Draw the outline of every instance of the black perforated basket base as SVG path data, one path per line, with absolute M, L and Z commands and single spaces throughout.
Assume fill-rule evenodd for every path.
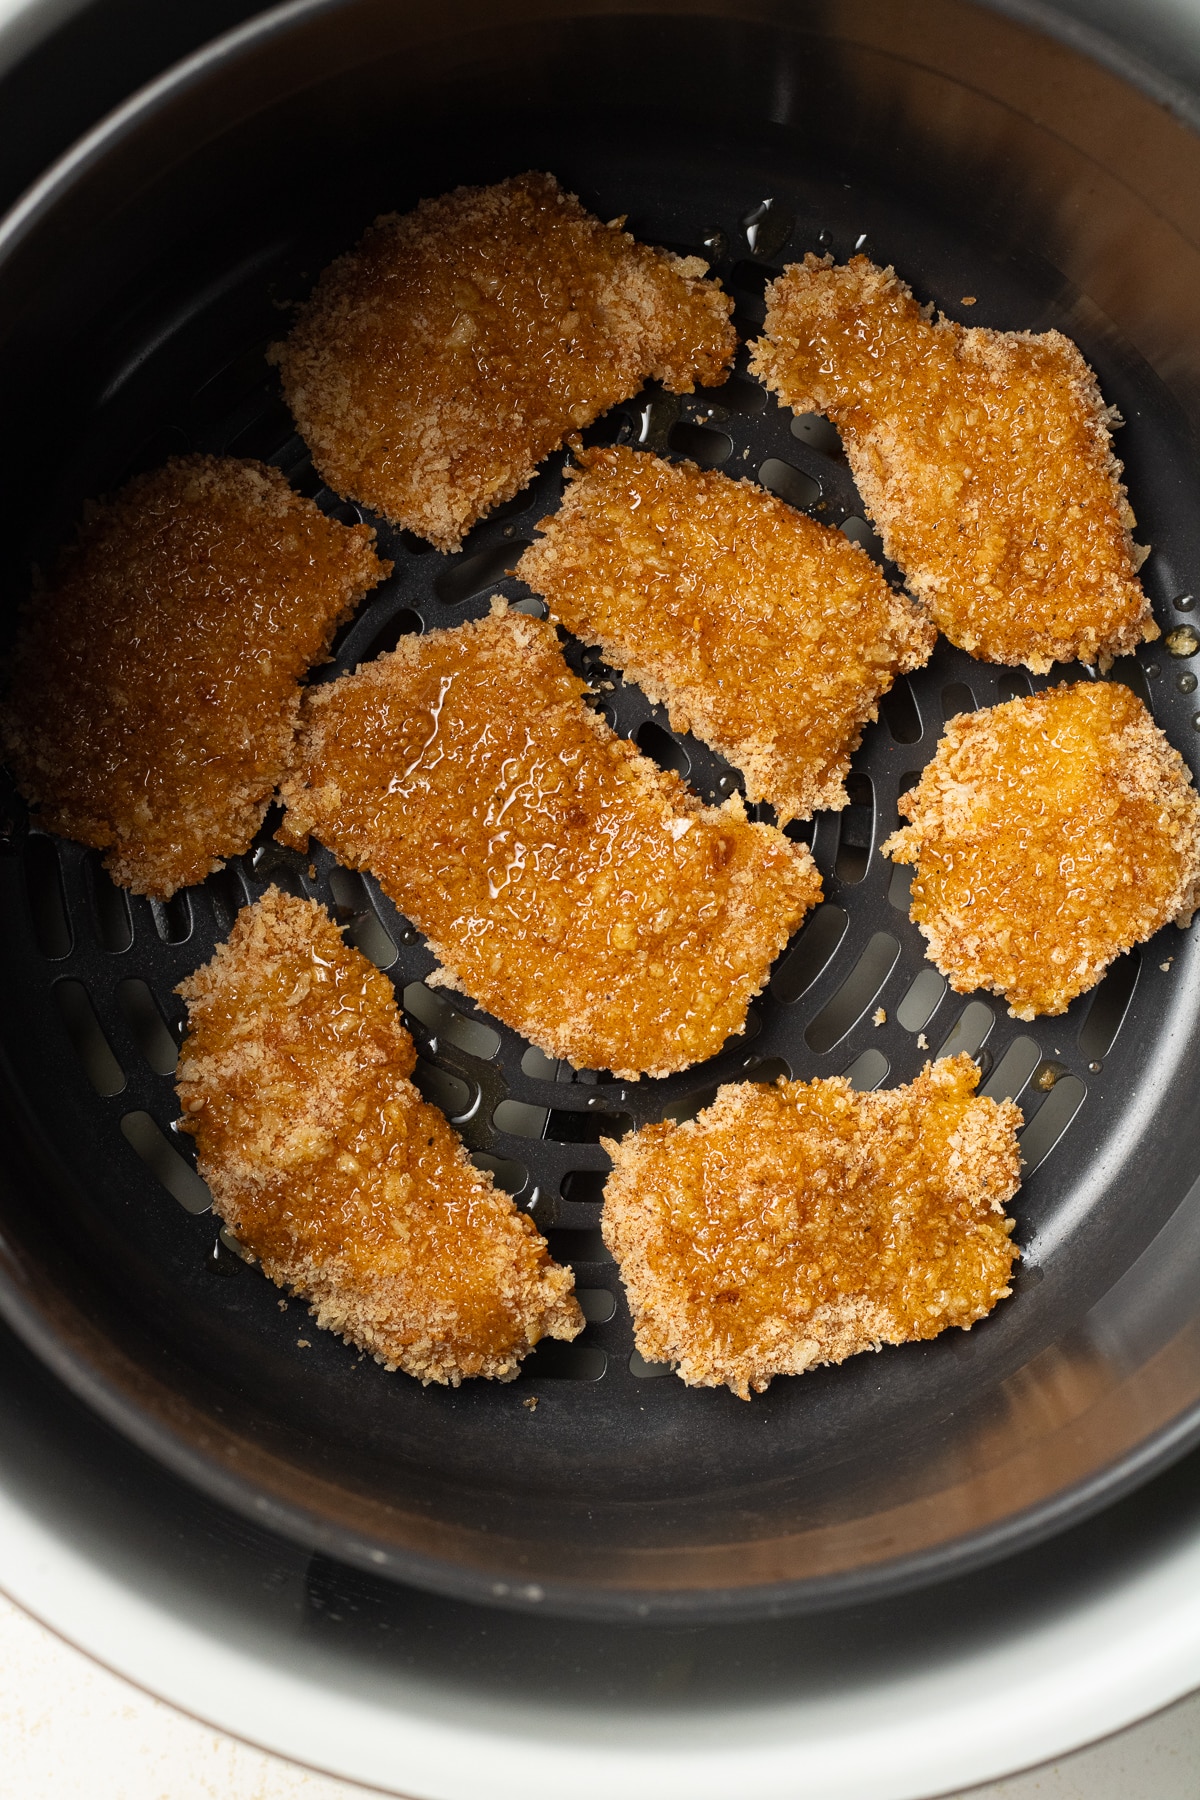
M 371 879 L 346 872 L 317 844 L 308 859 L 274 845 L 270 816 L 252 853 L 162 907 L 114 891 L 94 855 L 13 822 L 0 872 L 4 1048 L 24 1133 L 38 1146 L 49 1229 L 67 1238 L 162 1378 L 253 1449 L 237 1452 L 136 1402 L 112 1374 L 79 1384 L 140 1440 L 230 1499 L 339 1554 L 461 1593 L 611 1612 L 722 1605 L 825 1603 L 891 1576 L 889 1528 L 839 1551 L 849 1522 L 939 1503 L 953 1457 L 974 1474 L 1021 1452 L 1020 1395 L 1089 1379 L 1095 1356 L 1062 1349 L 1176 1205 L 1182 1173 L 1159 1179 L 1145 1134 L 1196 1034 L 1192 940 L 1170 927 L 1056 1019 L 1017 1024 L 994 998 L 949 993 L 907 916 L 905 877 L 877 854 L 948 716 L 1046 686 L 939 644 L 927 669 L 897 684 L 854 758 L 850 807 L 791 830 L 812 843 L 826 898 L 782 956 L 741 1037 L 707 1063 L 665 1080 L 628 1082 L 551 1063 L 502 1024 L 424 985 L 434 959 Z M 174 986 L 211 955 L 241 905 L 271 885 L 318 898 L 393 981 L 420 1054 L 418 1082 L 575 1271 L 588 1326 L 576 1343 L 540 1346 L 513 1384 L 421 1389 L 322 1333 L 222 1239 L 175 1119 L 172 1067 L 184 1017 Z M 899 196 L 866 173 L 698 128 L 695 142 L 648 127 L 589 134 L 513 117 L 503 140 L 380 174 L 335 205 L 321 195 L 182 310 L 168 291 L 125 319 L 127 372 L 78 438 L 32 528 L 40 555 L 64 534 L 80 500 L 179 450 L 265 457 L 339 519 L 368 517 L 321 486 L 262 357 L 287 320 L 277 309 L 384 204 L 400 207 L 453 182 L 548 166 L 604 218 L 625 212 L 639 237 L 706 255 L 736 297 L 743 340 L 761 324 L 765 281 L 808 249 L 865 250 L 963 322 L 1069 332 L 1129 422 L 1118 438 L 1142 539 L 1155 547 L 1143 574 L 1165 630 L 1188 618 L 1184 574 L 1196 565 L 1195 511 L 1178 503 L 1192 476 L 1183 416 L 1145 364 L 1051 268 Z M 910 1081 L 929 1057 L 962 1049 L 980 1060 L 984 1093 L 1017 1097 L 1025 1114 L 1015 1296 L 977 1329 L 781 1381 L 747 1406 L 725 1391 L 695 1391 L 636 1357 L 626 1304 L 598 1228 L 607 1159 L 598 1138 L 700 1109 L 723 1081 L 846 1074 L 862 1089 Z M 819 419 L 794 420 L 747 377 L 744 343 L 727 384 L 680 400 L 651 388 L 585 433 L 752 477 L 879 553 L 835 436 Z M 448 557 L 372 519 L 396 571 L 343 632 L 325 680 L 393 647 L 399 636 L 481 616 L 494 592 L 531 611 L 542 604 L 505 573 L 562 493 L 562 455 Z M 731 793 L 739 777 L 579 645 L 564 643 L 573 664 L 614 683 L 602 700 L 616 727 L 712 799 Z M 1159 642 L 1116 666 L 1194 767 L 1195 678 Z M 951 1509 L 920 1546 L 1002 1528 Z M 830 1546 L 797 1561 L 772 1543 L 814 1531 Z M 1014 1519 L 1033 1491 L 1014 1478 Z M 897 1531 L 896 1557 L 918 1542 Z

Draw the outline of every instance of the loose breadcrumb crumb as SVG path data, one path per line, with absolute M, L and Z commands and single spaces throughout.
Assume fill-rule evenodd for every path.
M 337 682 L 308 690 L 295 764 L 280 788 L 288 811 L 278 836 L 299 848 L 314 834 L 350 867 L 370 869 L 445 967 L 433 980 L 463 990 L 553 1058 L 627 1077 L 665 1074 L 706 1058 L 744 1027 L 748 1003 L 762 989 L 773 961 L 821 893 L 820 878 L 808 850 L 768 825 L 747 823 L 739 797 L 712 809 L 609 728 L 580 698 L 586 688 L 565 664 L 553 626 L 496 603 L 488 619 L 401 640 L 399 647 Z
M 179 986 L 190 1016 L 177 1074 L 184 1129 L 196 1139 L 199 1171 L 212 1189 L 215 1211 L 258 1257 L 269 1279 L 307 1299 L 317 1324 L 424 1382 L 455 1385 L 470 1375 L 512 1380 L 522 1359 L 543 1335 L 571 1339 L 584 1327 L 570 1271 L 554 1265 L 530 1219 L 472 1163 L 441 1113 L 422 1099 L 409 1079 L 416 1057 L 387 978 L 349 945 L 319 906 L 272 891 L 242 912 L 212 961 Z
M 965 1054 L 929 1065 L 909 1086 L 859 1095 L 844 1078 L 721 1087 L 713 1106 L 682 1125 L 659 1123 L 605 1146 L 613 1160 L 601 1225 L 629 1296 L 638 1351 L 647 1361 L 672 1362 L 688 1386 L 727 1385 L 742 1398 L 764 1390 L 775 1375 L 794 1374 L 882 1345 L 931 1338 L 952 1325 L 968 1328 L 1010 1292 L 1013 1223 L 1002 1210 L 1019 1186 L 1018 1109 L 1013 1103 L 973 1098 L 980 1070 Z
M 693 732 L 744 772 L 748 799 L 773 803 L 780 823 L 847 804 L 845 780 L 851 754 L 898 673 L 921 666 L 932 652 L 937 631 L 907 598 L 895 593 L 863 549 L 749 482 L 621 447 L 582 451 L 559 511 L 538 524 L 545 536 L 526 551 L 515 571 L 548 601 L 552 615 L 668 708 L 673 730 Z
M 1148 552 L 1132 543 L 1133 517 L 1109 433 L 1120 417 L 1102 401 L 1094 375 L 1073 343 L 1055 330 L 1040 335 L 963 327 L 945 317 L 933 321 L 895 274 L 858 255 L 842 268 L 810 254 L 769 287 L 765 335 L 755 346 L 751 368 L 795 412 L 823 412 L 837 424 L 856 483 L 886 550 L 946 637 L 976 657 L 1045 672 L 1055 660 L 1108 664 L 1160 634 L 1135 573 Z
M 875 1010 L 873 1017 L 873 1022 L 876 1027 L 881 1027 L 887 1023 L 888 1016 L 885 1008 L 881 1006 Z
M 738 343 L 729 319 L 733 304 L 697 257 L 684 258 L 635 242 L 618 219 L 602 225 L 547 174 L 530 172 L 489 187 L 467 188 L 419 204 L 411 214 L 379 218 L 356 248 L 327 268 L 287 339 L 269 353 L 280 369 L 286 398 L 323 477 L 332 487 L 450 550 L 478 518 L 526 486 L 540 461 L 612 405 L 635 395 L 651 375 L 679 394 L 722 380 Z
M 296 727 L 301 677 L 327 654 L 336 627 L 392 566 L 374 555 L 372 530 L 330 521 L 271 466 L 230 458 L 188 455 L 133 480 L 113 498 L 88 510 L 76 546 L 63 556 L 46 593 L 34 595 L 11 660 L 0 734 L 19 786 L 48 829 L 107 852 L 104 864 L 118 884 L 164 899 L 248 848 L 282 772 Z
M 1094 985 L 1117 954 L 1147 939 L 1169 920 L 1186 926 L 1200 900 L 1200 802 L 1183 761 L 1127 686 L 1115 681 L 1067 684 L 952 720 L 919 784 L 900 797 L 899 811 L 912 822 L 891 835 L 881 852 L 897 862 L 915 865 L 909 912 L 929 942 L 929 956 L 958 992 L 984 987 L 1004 996 L 1016 1018 L 1062 1013 L 1073 997 Z

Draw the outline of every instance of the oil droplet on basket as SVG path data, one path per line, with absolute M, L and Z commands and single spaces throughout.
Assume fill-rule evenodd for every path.
M 741 220 L 747 243 L 752 254 L 764 261 L 776 256 L 792 233 L 796 217 L 773 198 L 766 198 L 750 210 Z
M 257 1262 L 257 1257 L 231 1232 L 227 1226 L 222 1226 L 219 1233 L 219 1242 L 229 1251 L 246 1263 L 253 1264 Z

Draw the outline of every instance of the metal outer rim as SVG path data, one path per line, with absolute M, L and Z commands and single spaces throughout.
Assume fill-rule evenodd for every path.
M 338 9 L 343 0 L 284 0 L 284 3 L 227 32 L 173 66 L 104 117 L 47 169 L 0 221 L 0 265 L 71 181 L 84 173 L 146 117 L 219 67 L 224 62 L 234 60 L 243 49 L 271 36 L 294 21 Z
M 46 38 L 73 19 L 88 0 L 0 0 L 0 77 L 19 63 L 27 54 L 36 50 Z
M 241 1638 L 216 1639 L 189 1615 L 126 1582 L 9 1496 L 0 1480 L 0 1583 L 14 1599 L 59 1634 L 126 1678 L 257 1746 L 389 1793 L 443 1800 L 559 1800 L 566 1781 L 580 1800 L 608 1800 L 617 1781 L 629 1800 L 730 1800 L 730 1795 L 771 1794 L 778 1800 L 918 1800 L 1012 1774 L 1018 1732 L 1022 1767 L 1032 1767 L 1117 1731 L 1178 1698 L 1200 1677 L 1200 1642 L 1193 1596 L 1200 1576 L 1200 1550 L 1194 1534 L 1133 1575 L 1017 1635 L 982 1645 L 965 1669 L 921 1671 L 828 1706 L 807 1707 L 766 1732 L 758 1712 L 720 1722 L 719 1732 L 698 1733 L 687 1721 L 659 1714 L 652 1739 L 597 1730 L 582 1745 L 577 1731 L 542 1730 L 536 1714 L 519 1721 L 457 1706 L 439 1715 L 413 1690 L 378 1694 L 325 1679 L 318 1664 L 262 1653 Z
M 397 1551 L 286 1502 L 266 1498 L 254 1485 L 187 1443 L 64 1345 L 11 1270 L 0 1268 L 0 1312 L 29 1348 L 70 1390 L 142 1450 L 228 1507 L 304 1546 L 329 1552 L 347 1563 L 459 1599 L 507 1608 L 602 1620 L 736 1620 L 825 1611 L 890 1596 L 977 1570 L 1087 1519 L 1161 1471 L 1200 1442 L 1200 1403 L 1104 1470 L 999 1524 L 941 1546 L 843 1575 L 761 1585 L 750 1589 L 657 1590 L 601 1589 L 553 1581 L 538 1583 L 507 1581 L 417 1552 Z M 133 95 L 60 157 L 0 223 L 0 265 L 65 190 L 147 117 L 242 53 L 302 20 L 338 10 L 343 0 L 290 0 L 205 45 Z M 988 0 L 988 9 L 1059 39 L 1175 112 L 1194 130 L 1200 130 L 1200 101 L 1095 29 L 1064 18 L 1037 0 Z M 206 1431 L 233 1438 L 213 1420 Z
M 287 0 L 211 41 L 138 90 L 107 115 L 52 164 L 0 221 L 0 267 L 27 231 L 73 179 L 83 173 L 145 117 L 250 46 L 277 34 L 298 20 L 338 11 L 344 0 Z M 1172 112 L 1200 134 L 1200 98 L 1097 29 L 1061 14 L 1044 0 L 971 0 L 972 4 L 1048 35 L 1096 62 Z
M 0 1271 L 0 1311 L 28 1348 L 75 1395 L 137 1447 L 213 1499 L 305 1549 L 322 1551 L 348 1564 L 457 1599 L 506 1609 L 612 1622 L 729 1622 L 818 1613 L 884 1599 L 971 1573 L 1082 1522 L 1155 1476 L 1200 1442 L 1200 1408 L 1194 1408 L 1101 1473 L 997 1525 L 943 1545 L 845 1574 L 735 1588 L 660 1590 L 598 1587 L 500 1576 L 415 1551 L 398 1550 L 360 1531 L 331 1524 L 306 1508 L 265 1496 L 258 1487 L 186 1441 L 70 1351 L 5 1269 Z M 208 1420 L 207 1434 L 216 1435 L 222 1427 Z
M 1060 12 L 1045 0 L 972 0 L 977 4 L 1018 24 L 1039 31 L 1102 66 L 1113 75 L 1135 87 L 1200 133 L 1200 96 L 1121 45 L 1101 29 Z

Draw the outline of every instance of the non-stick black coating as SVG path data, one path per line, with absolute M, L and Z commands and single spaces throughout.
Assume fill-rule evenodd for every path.
M 1147 948 L 1111 1053 L 1086 996 L 1063 1019 L 1018 1027 L 997 1004 L 982 1052 L 991 1078 L 1014 1038 L 1032 1039 L 1058 1085 L 1021 1090 L 1034 1136 L 1086 1095 L 1016 1203 L 1025 1254 L 1013 1298 L 982 1328 L 779 1383 L 750 1405 L 630 1370 L 630 1329 L 613 1268 L 598 1253 L 599 1116 L 648 1121 L 741 1073 L 837 1074 L 876 1051 L 893 1083 L 913 1076 L 924 1054 L 896 1010 L 923 963 L 920 935 L 888 896 L 892 871 L 871 850 L 894 824 L 897 791 L 931 755 L 946 707 L 1006 696 L 1012 677 L 942 646 L 911 689 L 921 731 L 895 707 L 855 757 L 861 805 L 818 820 L 814 851 L 848 926 L 835 955 L 797 999 L 763 996 L 753 1038 L 669 1082 L 543 1081 L 503 1027 L 498 1055 L 483 1063 L 411 1018 L 435 1092 L 455 1093 L 469 1145 L 526 1171 L 504 1170 L 585 1287 L 616 1302 L 574 1347 L 546 1346 L 512 1385 L 425 1390 L 354 1356 L 217 1243 L 214 1221 L 178 1207 L 121 1130 L 142 1112 L 170 1134 L 172 1082 L 145 1060 L 126 982 L 144 981 L 174 1026 L 173 987 L 228 929 L 231 902 L 275 879 L 312 891 L 391 936 L 398 991 L 430 971 L 432 959 L 378 894 L 333 893 L 328 856 L 282 858 L 269 846 L 164 912 L 132 902 L 130 948 L 91 858 L 27 832 L 14 801 L 0 871 L 7 1113 L 5 1313 L 62 1374 L 144 1445 L 222 1497 L 335 1554 L 464 1595 L 607 1614 L 752 1613 L 843 1601 L 991 1557 L 1109 1499 L 1191 1440 L 1196 1428 L 1194 1134 L 1187 1103 L 1198 1053 L 1192 940 L 1169 929 Z M 302 7 L 176 84 L 50 192 L 0 268 L 8 616 L 89 495 L 186 446 L 269 456 L 330 507 L 272 391 L 261 353 L 316 270 L 378 211 L 465 181 L 547 166 L 606 218 L 621 211 L 644 238 L 711 251 L 753 333 L 764 272 L 812 247 L 864 248 L 966 322 L 1070 332 L 1129 422 L 1119 443 L 1150 561 L 1144 575 L 1166 629 L 1195 569 L 1193 405 L 1197 257 L 1162 215 L 1188 206 L 1197 144 L 1151 104 L 1051 43 L 964 6 L 928 7 L 894 45 L 888 15 L 871 7 L 570 15 L 570 9 L 345 6 Z M 384 534 L 398 572 L 341 641 L 338 668 L 376 652 L 391 630 L 445 625 L 479 613 L 503 578 L 456 602 L 471 557 L 518 546 L 560 490 L 560 458 L 451 559 Z M 733 441 L 725 468 L 753 474 L 771 457 L 807 475 L 831 524 L 860 513 L 844 463 L 732 387 L 673 405 L 649 393 L 596 429 L 671 451 L 714 445 L 676 428 L 702 421 Z M 1193 764 L 1195 702 L 1161 644 L 1122 669 Z M 896 964 L 839 1035 L 825 1007 L 877 934 L 896 943 Z M 94 1092 L 78 1052 L 80 988 L 82 984 L 126 1079 L 117 1095 Z M 549 1111 L 544 1138 L 501 1131 L 492 1117 L 502 1098 Z M 1141 143 L 1119 182 L 1105 172 L 1104 109 Z M 633 688 L 609 696 L 619 730 L 664 725 Z M 946 995 L 924 1030 L 935 1052 L 971 1003 Z M 718 793 L 723 765 L 689 744 L 691 779 Z M 1028 118 L 1061 92 L 1054 133 Z M 54 923 L 55 880 L 61 879 L 68 930 Z
M 619 1721 L 625 1742 L 681 1712 L 702 1729 L 755 1731 L 749 1722 L 801 1695 L 807 1703 L 854 1694 L 864 1711 L 913 1671 L 961 1682 L 964 1665 L 1138 1579 L 1195 1535 L 1200 1454 L 1196 1449 L 1133 1494 L 1057 1537 L 951 1580 L 829 1613 L 740 1621 L 569 1619 L 530 1610 L 500 1618 L 495 1611 L 345 1567 L 224 1508 L 141 1453 L 82 1406 L 0 1324 L 0 1463 L 6 1493 L 39 1518 L 48 1531 L 130 1590 L 221 1643 L 234 1643 L 249 1656 L 290 1670 L 301 1653 L 309 1680 L 384 1706 L 464 1722 L 492 1703 L 503 1709 L 503 1732 L 511 1738 L 565 1729 L 580 1758 Z

